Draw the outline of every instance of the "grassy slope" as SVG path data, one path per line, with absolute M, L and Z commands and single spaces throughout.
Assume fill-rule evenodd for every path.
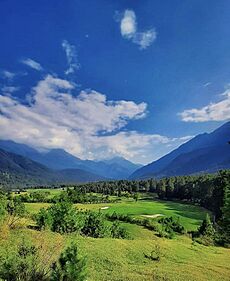
M 194 244 L 191 239 L 185 236 L 178 236 L 172 240 L 158 238 L 150 231 L 139 226 L 123 223 L 133 239 L 131 240 L 126 240 L 105 238 L 101 239 L 87 238 L 76 235 L 60 235 L 55 233 L 45 232 L 39 232 L 34 230 L 24 229 L 20 232 L 16 230 L 11 232 L 11 241 L 19 241 L 21 236 L 26 235 L 31 238 L 37 243 L 47 243 L 48 251 L 53 251 L 55 245 L 59 245 L 54 255 L 58 255 L 59 251 L 60 245 L 64 246 L 72 240 L 78 241 L 81 252 L 87 256 L 88 264 L 88 281 L 150 281 L 154 280 L 187 281 L 209 281 L 230 280 L 230 250 L 217 247 L 206 247 L 196 243 Z M 110 206 L 109 210 L 104 210 L 104 212 L 111 212 L 126 213 L 136 216 L 143 214 L 154 214 L 158 213 L 168 215 L 180 216 L 183 223 L 188 229 L 195 229 L 205 215 L 206 211 L 199 207 L 171 202 L 142 200 L 135 202 L 132 200 L 127 200 L 120 203 L 108 204 L 76 204 L 80 208 L 97 210 L 104 206 Z M 156 244 L 160 244 L 163 254 L 163 256 L 160 262 L 152 261 L 145 258 L 144 254 L 150 254 Z M 36 203 L 26 204 L 27 210 L 31 213 L 36 213 L 42 207 L 46 207 L 50 204 Z M 0 250 L 8 246 L 3 240 L 0 243 Z
M 230 272 L 230 250 L 222 248 L 212 247 L 207 247 L 192 243 L 191 239 L 182 236 L 172 240 L 168 240 L 155 237 L 153 233 L 139 226 L 131 225 L 127 225 L 128 229 L 131 233 L 134 239 L 132 240 L 111 239 L 107 238 L 99 239 L 81 237 L 77 235 L 60 235 L 55 233 L 45 232 L 41 233 L 33 230 L 12 231 L 10 240 L 14 242 L 19 241 L 22 237 L 27 236 L 33 239 L 35 243 L 41 244 L 46 243 L 47 252 L 54 251 L 54 258 L 57 257 L 62 247 L 73 240 L 77 241 L 81 252 L 87 256 L 88 272 L 88 281 L 146 281 L 159 280 L 182 281 L 186 280 L 197 281 L 225 281 L 229 280 Z M 159 263 L 145 258 L 143 254 L 150 254 L 156 244 L 160 244 L 162 251 L 164 255 Z M 9 246 L 2 240 L 0 243 L 1 252 Z

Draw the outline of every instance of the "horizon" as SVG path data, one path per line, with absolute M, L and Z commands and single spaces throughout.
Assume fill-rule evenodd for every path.
M 161 1 L 135 3 L 128 1 L 107 2 L 101 0 L 94 4 L 89 0 L 85 2 L 74 0 L 56 5 L 54 1 L 34 3 L 24 0 L 16 3 L 12 0 L 0 2 L 0 28 L 2 43 L 0 47 L 2 58 L 0 66 L 0 121 L 1 139 L 22 143 L 37 149 L 62 149 L 81 159 L 100 160 L 122 157 L 134 163 L 147 164 L 159 159 L 196 135 L 214 130 L 230 120 L 230 92 L 229 83 L 230 45 L 229 14 L 230 4 L 227 0 L 217 5 L 215 1 L 185 1 L 183 5 L 177 0 L 173 4 L 168 0 L 163 5 Z
M 27 147 L 34 149 L 36 149 L 34 150 L 45 155 L 46 154 L 52 151 L 59 150 L 69 154 L 81 160 L 86 161 L 95 161 L 93 162 L 108 161 L 118 159 L 122 159 L 130 162 L 136 165 L 140 165 L 143 167 L 152 163 L 162 158 L 168 154 L 173 151 L 173 150 L 161 156 L 153 161 L 152 161 L 149 163 L 143 164 L 135 162 L 133 162 L 129 160 L 124 157 L 118 155 L 111 156 L 113 157 L 98 159 L 82 159 L 77 157 L 72 154 L 61 148 L 45 149 L 41 149 L 39 150 L 38 148 L 30 146 Z M 227 124 L 230 124 L 230 121 L 227 121 L 219 127 L 212 131 L 208 133 L 209 132 L 204 132 L 195 136 L 187 141 L 184 142 L 174 149 L 175 150 L 181 146 L 181 145 L 185 144 L 191 140 L 196 137 L 201 136 L 205 134 L 209 134 L 219 129 Z M 16 144 L 22 145 L 26 145 L 23 143 L 18 143 L 12 140 L 10 140 L 0 139 L 0 141 L 12 142 Z

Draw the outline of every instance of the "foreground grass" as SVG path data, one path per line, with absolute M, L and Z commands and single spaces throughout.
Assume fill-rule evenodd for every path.
M 87 257 L 88 281 L 155 281 L 153 280 L 188 281 L 230 281 L 230 249 L 226 249 L 218 247 L 206 247 L 193 242 L 188 236 L 178 236 L 171 240 L 156 237 L 153 232 L 135 224 L 122 223 L 130 235 L 132 239 L 128 240 L 105 238 L 96 239 L 87 237 L 83 237 L 76 234 L 66 235 L 62 235 L 47 231 L 41 232 L 27 228 L 34 222 L 28 219 L 22 228 L 13 230 L 6 236 L 0 239 L 0 252 L 3 252 L 19 242 L 24 238 L 28 239 L 32 239 L 35 244 L 40 245 L 45 245 L 46 251 L 53 254 L 53 259 L 57 258 L 62 248 L 69 244 L 72 240 L 77 241 L 81 253 Z M 179 216 L 180 220 L 187 230 L 192 230 L 197 228 L 206 214 L 207 210 L 199 207 L 180 203 L 155 200 L 140 200 L 137 202 L 131 199 L 124 199 L 119 203 L 91 204 L 75 204 L 80 209 L 84 209 L 99 210 L 103 207 L 109 207 L 108 209 L 100 211 L 107 213 L 113 213 L 114 211 L 121 214 L 127 214 L 137 217 L 144 215 L 162 214 L 168 216 Z M 46 208 L 50 205 L 46 203 L 27 203 L 26 206 L 28 212 L 32 214 L 37 213 L 42 206 Z M 161 259 L 159 262 L 148 259 L 144 255 L 150 255 L 156 245 L 160 245 L 161 255 Z
M 46 231 L 41 232 L 24 228 L 19 230 L 15 230 L 11 231 L 7 238 L 0 240 L 0 249 L 1 253 L 9 250 L 10 246 L 14 245 L 23 239 L 32 239 L 35 244 L 40 245 L 45 243 L 46 252 L 53 252 L 53 260 L 57 259 L 62 247 L 68 245 L 72 240 L 77 241 L 81 254 L 87 256 L 88 281 L 148 281 L 159 280 L 182 281 L 186 280 L 197 281 L 209 281 L 230 280 L 230 250 L 228 249 L 213 247 L 206 247 L 192 242 L 188 237 L 182 236 L 172 240 L 158 238 L 150 231 L 138 226 L 126 224 L 128 230 L 135 234 L 134 240 L 126 240 L 106 238 L 97 239 L 80 236 L 75 234 L 69 235 L 62 235 Z M 158 262 L 145 258 L 145 254 L 150 254 L 156 244 L 160 245 L 162 253 L 162 259 Z

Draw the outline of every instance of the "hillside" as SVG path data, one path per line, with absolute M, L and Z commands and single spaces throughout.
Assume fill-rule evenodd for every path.
M 130 178 L 135 179 L 154 177 L 161 177 L 170 176 L 191 174 L 195 173 L 210 172 L 214 172 L 220 169 L 226 168 L 230 168 L 230 145 L 227 143 L 230 139 L 230 122 L 227 122 L 222 126 L 217 129 L 211 133 L 205 133 L 197 136 L 192 139 L 158 160 L 151 163 L 143 167 L 132 174 Z
M 0 148 L 7 151 L 21 155 L 46 166 L 51 169 L 57 170 L 70 169 L 78 169 L 108 178 L 113 179 L 125 179 L 129 177 L 134 171 L 141 167 L 141 165 L 133 163 L 121 157 L 115 157 L 111 159 L 101 161 L 83 160 L 77 157 L 76 157 L 62 149 L 53 149 L 49 151 L 45 152 L 40 152 L 24 144 L 20 144 L 9 140 L 0 140 Z
M 45 184 L 66 183 L 72 183 L 92 181 L 103 180 L 104 178 L 95 174 L 84 171 L 79 169 L 65 170 L 56 171 L 48 168 L 45 166 L 30 159 L 17 154 L 8 152 L 0 149 L 0 181 L 1 185 L 9 187 L 10 186 L 20 186 L 41 185 Z

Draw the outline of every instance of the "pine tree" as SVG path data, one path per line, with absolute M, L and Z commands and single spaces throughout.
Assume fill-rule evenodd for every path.
M 222 224 L 225 234 L 226 238 L 226 242 L 227 240 L 229 244 L 230 242 L 230 187 L 229 185 L 226 189 L 224 200 L 224 207 L 222 209 L 223 216 L 222 217 Z
M 204 236 L 213 237 L 215 233 L 215 228 L 214 230 L 213 223 L 211 221 L 209 214 L 207 214 L 205 219 L 203 221 L 199 229 L 199 233 Z
M 86 262 L 85 258 L 79 257 L 78 248 L 76 244 L 72 243 L 63 253 L 61 253 L 60 257 L 57 263 L 54 263 L 53 268 L 51 275 L 51 281 L 85 281 L 86 279 Z

